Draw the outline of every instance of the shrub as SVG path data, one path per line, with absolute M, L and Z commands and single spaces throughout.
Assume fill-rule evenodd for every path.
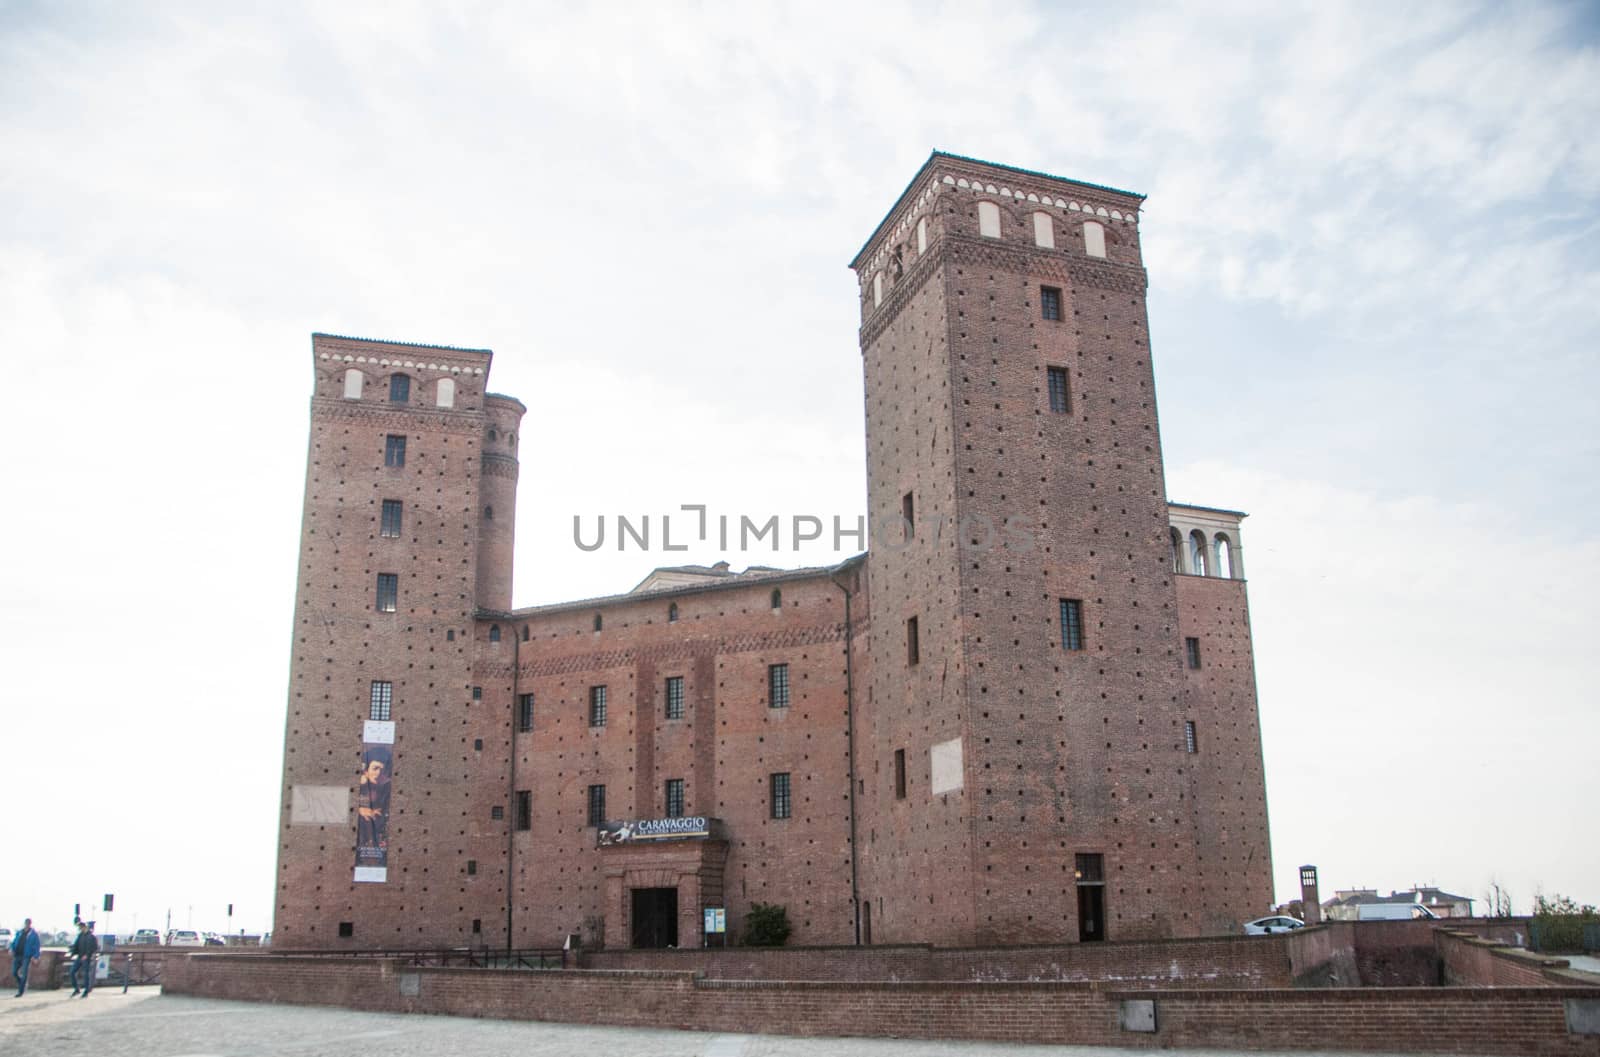
M 786 943 L 792 931 L 785 906 L 755 902 L 746 915 L 741 943 L 746 946 L 777 947 Z

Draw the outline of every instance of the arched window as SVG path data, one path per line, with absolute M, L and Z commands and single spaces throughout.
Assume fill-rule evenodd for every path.
M 515 447 L 516 443 L 516 438 L 514 433 L 507 434 L 507 440 L 508 446 Z
M 883 294 L 883 275 L 881 271 L 874 275 L 873 280 L 873 285 L 874 307 L 881 305 Z
M 501 640 L 501 630 L 497 624 L 490 627 L 488 637 L 490 643 L 499 643 Z
M 490 442 L 494 442 L 498 440 L 498 434 L 496 430 L 490 429 L 488 432 L 488 439 Z
M 1053 221 L 1050 215 L 1041 211 L 1032 213 L 1036 246 L 1043 248 L 1055 248 Z
M 442 408 L 453 408 L 456 384 L 454 380 L 449 378 L 443 378 L 438 381 L 436 391 L 436 406 Z
M 596 633 L 602 631 L 603 623 L 602 614 L 596 613 L 593 618 L 593 629 Z
M 782 603 L 782 599 L 781 590 L 777 589 L 773 589 L 770 598 L 771 608 L 775 610 L 781 609 Z
M 1083 231 L 1085 251 L 1088 256 L 1102 258 L 1106 257 L 1104 227 L 1096 221 L 1086 221 L 1083 226 Z
M 1175 528 L 1170 528 L 1170 554 L 1173 573 L 1182 573 L 1182 543 L 1179 531 Z
M 924 218 L 919 219 L 917 227 L 917 246 L 919 255 L 926 252 L 927 246 L 927 220 L 925 216 Z
M 410 377 L 402 373 L 397 373 L 390 376 L 390 385 L 389 400 L 393 403 L 409 403 L 410 385 Z
M 984 237 L 999 238 L 1001 234 L 1000 221 L 1000 212 L 997 204 L 989 201 L 979 201 L 978 206 L 978 212 L 980 235 Z
M 1207 545 L 1204 535 L 1196 529 L 1190 536 L 1189 572 L 1195 575 L 1203 576 L 1207 575 Z
M 344 377 L 344 388 L 343 395 L 345 399 L 360 399 L 362 395 L 364 380 L 363 372 L 355 368 L 346 370 Z
M 1215 536 L 1216 560 L 1216 576 L 1230 579 L 1234 578 L 1233 560 L 1231 544 L 1226 535 L 1220 533 Z
M 491 521 L 494 517 L 494 510 L 492 505 L 486 505 L 484 509 L 484 518 Z
M 669 604 L 668 615 L 667 619 L 669 623 L 677 623 L 679 616 L 678 606 L 675 602 Z

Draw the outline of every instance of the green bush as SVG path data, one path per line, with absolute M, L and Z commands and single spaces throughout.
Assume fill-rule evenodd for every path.
M 741 943 L 746 946 L 777 947 L 786 943 L 792 931 L 785 906 L 755 902 L 746 915 Z
M 1579 905 L 1569 898 L 1558 894 L 1548 899 L 1542 895 L 1536 895 L 1532 931 L 1532 947 L 1541 952 L 1575 952 L 1583 949 L 1584 925 L 1600 921 L 1600 914 L 1593 905 Z

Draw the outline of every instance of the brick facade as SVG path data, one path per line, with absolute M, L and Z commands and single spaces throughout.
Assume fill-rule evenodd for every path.
M 1163 476 L 1134 195 L 935 153 L 859 254 L 871 553 L 835 568 L 731 575 L 581 602 L 516 610 L 510 597 L 522 404 L 486 391 L 490 352 L 314 336 L 315 379 L 289 705 L 275 939 L 292 947 L 555 946 L 571 933 L 615 949 L 635 944 L 634 891 L 676 890 L 676 945 L 699 946 L 701 907 L 726 906 L 734 932 L 754 901 L 786 905 L 797 943 L 1004 944 L 1199 936 L 1224 932 L 1269 909 L 1272 877 L 1248 618 L 1235 513 L 1169 505 Z M 357 783 L 373 681 L 393 684 L 386 876 L 353 881 Z M 589 816 L 590 787 L 603 786 L 607 820 L 662 818 L 667 781 L 682 781 L 685 814 L 713 820 L 710 838 L 602 848 Z M 1202 526 L 1210 576 L 1194 575 L 1172 540 L 1181 518 Z M 378 574 L 398 577 L 395 611 L 378 610 Z M 774 775 L 788 775 L 789 817 L 773 817 Z M 667 679 L 682 679 L 683 716 L 666 715 Z M 383 500 L 402 502 L 402 531 L 385 534 Z M 768 700 L 774 665 L 787 672 L 788 703 Z M 390 436 L 406 438 L 405 465 L 385 457 Z M 604 687 L 605 722 L 590 722 L 594 688 Z M 1097 856 L 1101 877 L 1080 876 L 1081 855 Z M 390 385 L 396 372 L 411 379 L 405 400 Z

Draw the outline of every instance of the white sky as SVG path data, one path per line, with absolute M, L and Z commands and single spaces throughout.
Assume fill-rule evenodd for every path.
M 1588 5 L 1198 5 L 1188 8 L 947 5 L 295 4 L 37 4 L 0 1 L 0 351 L 7 379 L 5 513 L 0 519 L 0 745 L 7 781 L 0 921 L 66 927 L 73 903 L 117 892 L 113 930 L 172 923 L 260 930 L 269 919 L 313 331 L 495 348 L 492 388 L 526 401 L 516 594 L 519 605 L 626 590 L 653 565 L 720 555 L 582 554 L 570 542 L 573 515 L 660 513 L 694 501 L 733 515 L 860 514 L 865 490 L 855 284 L 845 265 L 933 147 L 1148 193 L 1142 229 L 1170 496 L 1243 510 L 1278 891 L 1291 898 L 1298 863 L 1319 863 L 1325 888 L 1435 883 L 1475 898 L 1498 876 L 1524 911 L 1537 887 L 1600 903 L 1594 600 L 1600 587 L 1597 474 L 1600 142 L 1600 23 Z M 733 563 L 818 564 L 843 554 L 728 554 Z

